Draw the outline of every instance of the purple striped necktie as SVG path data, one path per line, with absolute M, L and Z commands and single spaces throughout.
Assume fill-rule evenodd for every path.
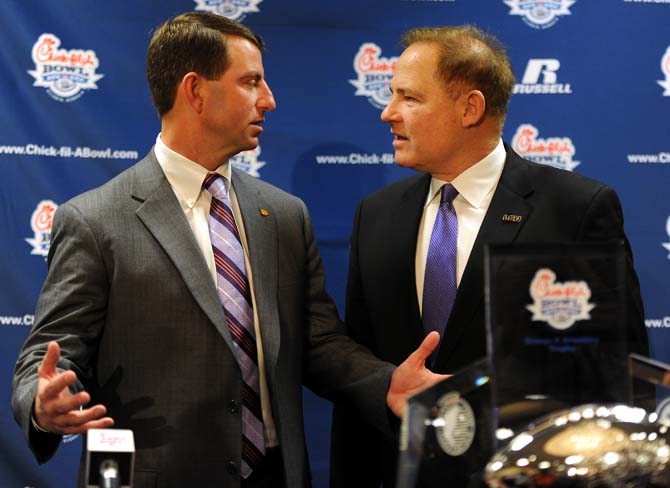
M 453 204 L 454 198 L 458 195 L 458 191 L 450 184 L 446 183 L 441 187 L 441 199 L 430 241 L 426 263 L 424 282 L 422 310 L 422 320 L 426 334 L 434 330 L 438 331 L 442 337 L 451 312 L 455 298 L 457 288 L 456 273 L 456 257 L 458 226 L 457 216 Z
M 234 219 L 226 186 L 225 177 L 210 172 L 206 177 L 203 185 L 212 195 L 209 218 L 209 228 L 217 275 L 217 288 L 219 297 L 223 306 L 242 374 L 242 460 L 240 472 L 243 478 L 247 478 L 262 459 L 265 453 L 264 431 L 260 398 L 258 358 L 250 288 L 246 273 L 244 252 L 239 233 Z

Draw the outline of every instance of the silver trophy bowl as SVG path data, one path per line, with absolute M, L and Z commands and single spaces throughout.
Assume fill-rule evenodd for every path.
M 670 487 L 669 465 L 670 457 L 670 425 L 659 421 L 657 414 L 624 405 L 603 405 L 589 404 L 552 413 L 533 422 L 522 432 L 513 437 L 508 444 L 495 454 L 485 468 L 485 479 L 489 486 L 495 488 L 542 488 L 546 487 L 605 488 Z

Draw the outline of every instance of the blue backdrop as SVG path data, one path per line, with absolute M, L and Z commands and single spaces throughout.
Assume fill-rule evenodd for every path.
M 0 168 L 3 176 L 0 186 L 0 281 L 0 487 L 73 487 L 81 437 L 66 438 L 56 457 L 47 466 L 37 467 L 12 417 L 9 404 L 13 364 L 32 324 L 33 311 L 45 273 L 52 214 L 59 204 L 82 191 L 98 186 L 145 155 L 159 131 L 159 121 L 153 110 L 144 75 L 144 60 L 151 30 L 167 18 L 187 10 L 210 10 L 242 21 L 261 35 L 270 47 L 264 58 L 267 77 L 279 107 L 269 115 L 259 149 L 238 156 L 235 163 L 251 173 L 303 198 L 311 210 L 333 297 L 342 311 L 348 241 L 354 206 L 363 195 L 410 173 L 394 166 L 389 128 L 378 119 L 388 97 L 388 83 L 400 48 L 397 41 L 402 31 L 415 26 L 472 23 L 497 35 L 508 47 L 518 81 L 503 136 L 524 156 L 602 180 L 615 188 L 621 198 L 642 288 L 653 355 L 663 361 L 670 361 L 670 312 L 668 271 L 670 267 L 670 203 L 666 193 L 670 177 L 670 0 L 345 0 L 335 1 L 285 0 L 188 0 L 93 2 L 82 0 L 3 0 L 0 4 Z M 306 392 L 308 436 L 316 486 L 326 486 L 330 405 Z

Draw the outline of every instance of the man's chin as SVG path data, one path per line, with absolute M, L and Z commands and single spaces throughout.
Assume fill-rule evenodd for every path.
M 412 169 L 416 169 L 416 162 L 410 159 L 404 158 L 396 153 L 395 158 L 395 164 L 398 166 L 405 168 Z

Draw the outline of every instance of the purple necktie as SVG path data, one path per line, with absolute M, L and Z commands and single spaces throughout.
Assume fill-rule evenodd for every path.
M 422 315 L 423 324 L 426 334 L 434 330 L 443 335 L 445 327 L 452 309 L 457 289 L 456 283 L 456 258 L 458 227 L 457 217 L 453 204 L 454 198 L 458 195 L 458 191 L 450 184 L 446 183 L 441 187 L 441 199 L 430 241 L 426 263 L 423 294 Z
M 217 174 L 209 173 L 204 182 L 204 186 L 212 195 L 209 219 L 210 234 L 217 274 L 217 289 L 224 311 L 242 373 L 242 460 L 240 472 L 243 478 L 247 478 L 262 459 L 265 453 L 264 431 L 259 391 L 259 374 L 257 348 L 250 289 L 246 273 L 244 252 L 237 227 L 234 219 L 224 178 Z

